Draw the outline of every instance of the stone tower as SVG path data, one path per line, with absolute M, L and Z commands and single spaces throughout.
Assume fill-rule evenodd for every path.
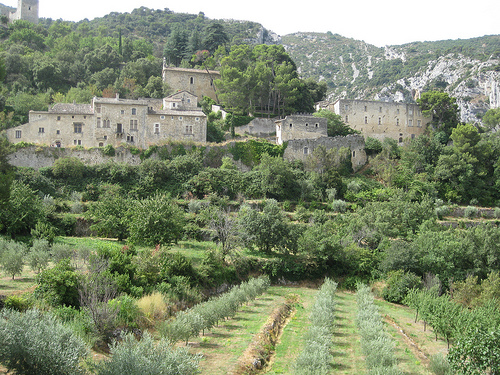
M 39 17 L 39 0 L 18 0 L 18 7 L 15 12 L 10 14 L 10 21 L 12 22 L 16 20 L 25 20 L 37 24 Z

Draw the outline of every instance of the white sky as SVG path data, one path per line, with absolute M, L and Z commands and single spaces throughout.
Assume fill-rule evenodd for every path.
M 282 35 L 298 32 L 325 32 L 330 31 L 346 37 L 362 40 L 377 46 L 404 44 L 415 41 L 431 41 L 449 39 L 464 39 L 500 33 L 500 0 L 480 0 L 463 2 L 458 0 L 420 0 L 416 1 L 392 0 L 347 0 L 342 1 L 322 0 L 312 2 L 268 0 L 235 1 L 231 0 L 183 0 L 179 1 L 147 0 L 40 0 L 40 17 L 73 21 L 101 17 L 111 12 L 130 12 L 134 9 L 143 6 L 154 9 L 169 9 L 177 13 L 197 14 L 201 11 L 210 19 L 224 19 L 247 20 L 261 23 L 265 28 Z M 1 0 L 5 5 L 17 7 L 17 0 Z

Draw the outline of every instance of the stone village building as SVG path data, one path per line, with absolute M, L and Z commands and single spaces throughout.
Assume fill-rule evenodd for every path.
M 172 139 L 199 142 L 206 142 L 207 120 L 206 116 L 198 106 L 198 100 L 196 96 L 186 91 L 182 91 L 162 99 L 141 99 L 137 100 L 121 99 L 118 95 L 114 98 L 100 98 L 94 97 L 90 104 L 71 104 L 57 103 L 47 111 L 30 111 L 28 123 L 7 130 L 7 137 L 11 143 L 25 142 L 56 147 L 82 146 L 88 148 L 110 145 L 117 147 L 124 143 L 141 148 L 146 148 Z
M 12 12 L 2 12 L 2 15 L 7 17 L 9 22 L 13 22 L 17 20 L 25 20 L 33 23 L 38 25 L 39 15 L 39 0 L 18 0 L 18 6 L 16 10 Z
M 341 116 L 342 120 L 353 129 L 361 132 L 364 136 L 375 138 L 381 140 L 388 137 L 393 139 L 401 143 L 406 139 L 412 139 L 423 134 L 431 120 L 431 118 L 423 116 L 420 107 L 416 104 L 393 102 L 370 101 L 362 100 L 340 99 L 332 103 L 328 103 L 320 106 L 333 112 Z
M 327 119 L 314 116 L 307 114 L 294 114 L 275 121 L 276 127 L 276 143 L 281 145 L 287 141 L 287 146 L 284 154 L 284 158 L 290 160 L 305 160 L 310 157 L 316 148 L 321 146 L 328 150 L 333 148 L 338 149 L 344 147 L 349 149 L 351 153 L 351 161 L 353 169 L 357 170 L 367 162 L 364 138 L 362 135 L 355 135 L 332 137 L 328 137 L 327 132 Z

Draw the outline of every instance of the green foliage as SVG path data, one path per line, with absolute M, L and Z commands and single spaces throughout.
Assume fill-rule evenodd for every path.
M 405 272 L 400 270 L 392 272 L 388 275 L 386 287 L 382 290 L 382 297 L 386 300 L 390 302 L 397 303 L 401 303 L 406 296 L 409 290 L 421 288 L 422 284 L 420 277 L 410 272 Z
M 111 144 L 109 144 L 105 146 L 101 149 L 101 151 L 103 154 L 104 155 L 112 157 L 115 156 L 115 152 L 116 152 L 114 148 Z
M 131 212 L 129 226 L 129 235 L 128 240 L 133 244 L 137 244 L 141 243 L 146 245 L 153 246 L 160 244 L 163 245 L 169 245 L 175 243 L 182 237 L 184 222 L 184 215 L 174 202 L 165 195 L 156 195 L 153 197 L 136 201 Z
M 110 349 L 111 354 L 110 359 L 101 361 L 95 365 L 95 373 L 99 375 L 118 375 L 126 373 L 133 375 L 189 375 L 199 373 L 198 364 L 201 358 L 200 356 L 189 354 L 187 349 L 172 347 L 168 341 L 161 339 L 157 344 L 149 333 L 145 332 L 140 341 L 136 340 L 133 334 L 126 334 L 121 342 L 115 342 Z
M 318 110 L 320 111 L 314 113 L 313 115 L 317 117 L 326 118 L 327 120 L 327 134 L 329 137 L 342 136 L 346 136 L 352 134 L 359 134 L 359 132 L 353 129 L 348 125 L 344 123 L 341 116 L 331 111 L 323 109 Z
M 327 277 L 317 294 L 310 316 L 311 325 L 309 330 L 306 335 L 305 345 L 297 358 L 295 365 L 295 373 L 299 374 L 318 375 L 327 373 L 329 371 L 333 358 L 331 354 L 332 340 L 332 336 L 335 325 L 335 307 L 336 309 L 335 295 L 338 284 L 329 279 Z
M 54 177 L 63 179 L 80 180 L 82 179 L 85 170 L 85 166 L 81 160 L 75 157 L 67 157 L 63 158 L 60 158 L 55 161 L 52 170 Z
M 358 284 L 357 289 L 356 299 L 358 306 L 356 321 L 361 337 L 361 343 L 362 351 L 365 357 L 366 365 L 367 369 L 375 373 L 378 371 L 381 373 L 402 374 L 397 368 L 396 359 L 394 355 L 394 348 L 395 344 L 391 337 L 385 332 L 379 311 L 374 303 L 374 299 L 367 285 Z
M 59 322 L 52 314 L 34 310 L 30 310 L 24 313 L 3 309 L 0 313 L 0 361 L 9 371 L 15 370 L 17 374 L 38 374 L 42 375 L 75 374 L 85 373 L 79 362 L 88 354 L 85 344 L 70 329 Z
M 24 263 L 24 258 L 27 250 L 25 244 L 19 243 L 13 241 L 9 241 L 4 245 L 5 247 L 0 254 L 0 264 L 2 268 L 6 274 L 12 276 L 13 281 L 16 275 L 20 275 L 23 269 Z
M 44 270 L 38 277 L 38 286 L 34 293 L 37 298 L 41 298 L 48 302 L 51 306 L 60 306 L 62 305 L 78 307 L 80 305 L 78 289 L 79 283 L 79 276 L 70 265 L 68 260 L 62 260 L 52 268 Z
M 453 128 L 457 126 L 459 122 L 458 107 L 456 103 L 456 99 L 443 92 L 435 91 L 429 91 L 422 94 L 421 98 L 417 99 L 417 102 L 421 109 L 424 116 L 428 116 L 431 117 L 431 124 L 435 130 L 444 131 L 449 136 Z

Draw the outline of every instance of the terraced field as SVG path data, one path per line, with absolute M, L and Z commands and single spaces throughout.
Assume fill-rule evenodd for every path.
M 305 334 L 309 326 L 309 314 L 318 288 L 310 287 L 300 287 L 276 286 L 270 288 L 268 292 L 240 310 L 234 318 L 224 322 L 210 332 L 189 342 L 191 353 L 201 353 L 203 357 L 200 366 L 202 374 L 219 375 L 234 375 L 254 373 L 281 374 L 293 374 L 295 361 L 303 346 Z M 422 322 L 414 323 L 413 310 L 382 301 L 376 301 L 385 322 L 385 328 L 396 341 L 395 353 L 401 370 L 407 375 L 426 375 L 431 373 L 428 369 L 428 357 L 438 352 L 446 352 L 446 343 L 440 340 L 436 341 L 432 330 L 423 331 Z M 333 336 L 333 361 L 330 365 L 330 374 L 363 374 L 365 370 L 364 359 L 361 350 L 355 319 L 357 309 L 355 295 L 352 293 L 339 291 L 336 296 L 337 306 L 336 330 Z M 277 344 L 270 348 L 261 348 L 260 338 L 262 330 L 275 310 L 285 303 L 292 294 L 296 300 L 295 308 L 288 319 L 284 323 Z M 255 348 L 272 350 L 269 360 L 266 364 L 255 356 Z

